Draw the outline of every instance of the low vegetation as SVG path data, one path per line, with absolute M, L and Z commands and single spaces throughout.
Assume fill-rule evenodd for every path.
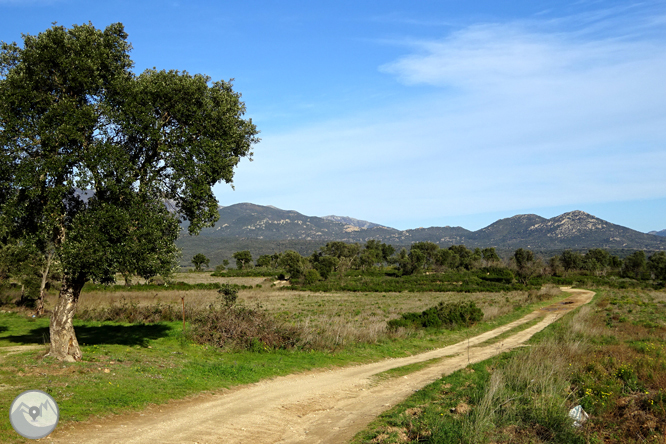
M 662 443 L 666 427 L 666 292 L 634 290 L 601 290 L 597 295 L 592 306 L 585 306 L 533 337 L 529 347 L 476 364 L 441 379 L 385 413 L 366 430 L 358 435 L 353 442 L 394 443 L 547 443 Z M 579 404 L 591 417 L 580 427 L 575 427 L 568 411 Z
M 467 302 L 447 303 L 441 302 L 437 305 L 429 308 L 420 313 L 412 312 L 402 314 L 400 318 L 388 321 L 388 326 L 390 329 L 407 328 L 442 328 L 453 329 L 461 327 L 468 327 L 482 320 L 484 316 L 483 311 L 477 307 L 474 302 Z
M 82 362 L 62 363 L 44 356 L 48 342 L 48 317 L 32 317 L 32 311 L 9 304 L 1 306 L 0 322 L 0 403 L 8 405 L 15 396 L 29 387 L 43 390 L 56 397 L 62 410 L 61 423 L 86 420 L 91 417 L 139 409 L 204 391 L 210 391 L 313 368 L 344 365 L 403 356 L 458 342 L 467 332 L 442 330 L 388 332 L 385 322 L 405 312 L 423 310 L 442 301 L 455 302 L 471 299 L 485 312 L 485 320 L 469 328 L 470 334 L 476 334 L 513 320 L 534 309 L 537 298 L 527 292 L 504 293 L 500 299 L 493 293 L 468 294 L 454 293 L 314 293 L 291 290 L 277 290 L 269 285 L 246 285 L 245 289 L 226 285 L 223 279 L 218 290 L 166 290 L 158 292 L 124 290 L 109 292 L 96 289 L 83 293 L 79 314 L 74 320 L 84 355 Z M 5 417 L 0 423 L 0 442 L 21 442 Z M 3 347 L 42 344 L 41 348 L 13 354 L 3 352 Z M 230 326 L 246 333 L 234 334 L 232 341 L 221 340 Z M 236 300 L 227 302 L 224 288 L 238 291 Z M 187 273 L 177 279 L 209 278 L 206 274 Z M 186 328 L 183 332 L 181 298 L 185 299 Z M 227 278 L 236 282 L 254 283 L 259 278 Z M 55 294 L 50 293 L 46 301 L 47 309 L 51 308 Z
M 365 254 L 362 248 L 335 244 L 308 260 L 295 253 L 263 257 L 259 266 L 244 264 L 240 270 L 218 267 L 215 273 L 194 272 L 147 280 L 130 277 L 123 285 L 86 282 L 74 323 L 85 354 L 82 363 L 64 365 L 43 356 L 44 351 L 3 356 L 0 371 L 8 387 L 0 392 L 0 398 L 10 397 L 27 384 L 57 394 L 69 409 L 62 421 L 87 419 L 90 415 L 135 409 L 205 390 L 213 390 L 307 368 L 362 362 L 438 348 L 513 320 L 547 302 L 563 297 L 557 285 L 585 285 L 599 289 L 594 308 L 584 308 L 557 326 L 551 326 L 531 348 L 470 367 L 473 371 L 455 373 L 420 393 L 403 406 L 385 416 L 364 433 L 358 442 L 596 442 L 627 442 L 649 440 L 664 430 L 665 311 L 663 287 L 658 266 L 660 255 L 644 256 L 644 271 L 635 275 L 623 263 L 594 271 L 542 263 L 524 250 L 508 262 L 491 260 L 491 250 L 486 251 L 487 259 L 455 267 L 433 264 L 410 269 L 398 263 L 361 264 L 343 254 Z M 16 279 L 2 293 L 3 309 L 14 312 L 0 317 L 0 345 L 48 343 L 48 319 L 14 304 L 22 292 Z M 593 418 L 582 428 L 572 427 L 567 411 L 579 403 Z M 56 281 L 45 294 L 46 315 L 55 302 Z M 466 254 L 463 248 L 434 251 L 435 258 Z M 147 396 L 145 390 L 154 380 L 167 395 Z M 94 389 L 106 396 L 103 403 L 92 400 Z M 0 427 L 0 439 L 11 434 L 8 423 Z M 536 263 L 549 268 L 533 273 L 527 269 Z M 415 250 L 428 257 L 427 245 Z M 118 392 L 109 395 L 103 381 Z M 59 374 L 71 368 L 77 375 Z M 422 366 L 394 371 L 417 371 Z

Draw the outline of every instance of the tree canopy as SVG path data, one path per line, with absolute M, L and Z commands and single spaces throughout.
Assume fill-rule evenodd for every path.
M 258 131 L 250 119 L 244 119 L 245 107 L 229 81 L 212 81 L 208 76 L 178 71 L 148 70 L 136 76 L 131 70 L 130 45 L 122 24 L 114 24 L 101 31 L 89 24 L 67 28 L 55 26 L 35 36 L 24 34 L 22 47 L 15 43 L 2 43 L 0 50 L 0 223 L 4 234 L 20 239 L 46 237 L 58 257 L 64 274 L 60 299 L 51 318 L 51 354 L 61 359 L 82 357 L 70 323 L 81 288 L 86 280 L 113 281 L 116 272 L 139 274 L 146 277 L 167 273 L 176 265 L 177 250 L 174 244 L 179 232 L 179 217 L 188 221 L 191 235 L 212 224 L 219 218 L 212 186 L 222 181 L 231 184 L 235 168 L 243 157 L 251 158 Z

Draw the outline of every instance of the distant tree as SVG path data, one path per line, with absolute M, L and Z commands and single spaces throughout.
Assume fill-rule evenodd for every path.
M 36 313 L 42 315 L 44 311 L 44 299 L 46 291 L 60 278 L 59 267 L 52 250 L 48 251 L 46 257 L 34 243 L 19 242 L 15 240 L 9 240 L 5 243 L 0 245 L 0 285 L 11 277 L 21 285 L 21 295 L 18 304 L 34 308 Z
M 281 253 L 273 253 L 271 256 L 271 267 L 273 268 L 277 268 L 278 266 L 281 255 Z
M 583 256 L 582 263 L 582 268 L 590 272 L 596 273 L 600 273 L 604 274 L 609 267 L 611 262 L 611 255 L 607 251 L 600 249 L 591 249 Z
M 449 248 L 450 249 L 440 249 L 437 253 L 435 257 L 435 263 L 439 266 L 450 269 L 457 269 L 460 265 L 460 258 L 453 250 Z
M 558 255 L 553 255 L 548 261 L 548 265 L 550 272 L 550 274 L 555 275 L 560 275 L 560 273 L 563 267 L 562 268 L 561 261 L 561 257 Z
M 210 260 L 204 255 L 202 253 L 198 253 L 193 257 L 191 261 L 192 263 L 195 267 L 195 271 L 200 272 L 204 266 L 207 268 L 209 267 Z
M 382 243 L 376 240 L 368 240 L 360 254 L 359 259 L 360 268 L 364 269 L 371 268 L 377 265 L 381 265 L 384 261 Z
M 303 276 L 306 268 L 304 258 L 297 252 L 292 250 L 288 250 L 282 254 L 279 264 L 280 267 L 284 268 L 289 275 L 290 279 L 298 279 Z
M 271 268 L 272 262 L 272 260 L 270 255 L 262 255 L 257 259 L 256 264 L 256 266 L 259 267 Z
M 334 242 L 329 242 L 320 250 L 326 255 L 337 258 L 339 261 L 336 268 L 341 279 L 343 278 L 346 271 L 356 264 L 360 265 L 358 258 L 361 248 L 359 244 L 349 244 L 339 241 L 332 241 Z
M 666 282 L 666 252 L 663 251 L 652 254 L 649 258 L 647 263 L 647 267 L 655 278 L 660 280 Z
M 319 273 L 316 269 L 310 269 L 305 272 L 303 279 L 305 284 L 306 284 L 310 285 L 315 283 L 320 280 L 321 280 L 321 277 Z
M 523 249 L 524 248 L 520 248 L 515 251 L 514 256 L 517 268 L 521 269 L 529 266 L 531 262 L 535 259 L 532 251 Z
M 473 252 L 468 249 L 463 245 L 453 245 L 448 248 L 457 255 L 458 259 L 458 266 L 456 267 L 461 267 L 467 270 L 471 270 L 474 266 L 474 261 L 478 259 L 475 257 Z
M 565 271 L 580 270 L 583 264 L 583 257 L 579 252 L 575 252 L 570 250 L 565 250 L 561 256 L 561 263 L 565 270 Z
M 232 256 L 236 261 L 236 268 L 240 270 L 248 268 L 252 265 L 252 257 L 250 251 L 246 250 L 235 252 Z
M 631 277 L 637 279 L 641 279 L 642 275 L 646 270 L 647 265 L 646 256 L 644 251 L 640 250 L 633 253 L 625 258 L 623 262 L 622 272 L 623 276 L 627 277 Z
M 311 255 L 311 259 L 312 265 L 319 273 L 322 279 L 326 280 L 339 264 L 339 259 L 335 257 L 325 255 L 321 252 L 315 252 Z
M 525 286 L 529 281 L 538 271 L 538 265 L 535 261 L 534 255 L 532 251 L 520 248 L 515 251 L 515 252 L 513 257 L 516 265 L 518 278 Z
M 620 270 L 622 266 L 622 260 L 617 256 L 611 256 L 610 265 L 610 267 L 614 270 Z
M 416 250 L 420 252 L 423 256 L 423 263 L 422 267 L 425 268 L 432 266 L 435 262 L 436 256 L 440 246 L 432 242 L 426 241 L 424 242 L 417 242 L 411 245 L 410 253 Z
M 218 272 L 224 271 L 229 265 L 229 261 L 228 259 L 224 259 L 221 264 L 219 264 L 215 267 L 215 271 Z
M 243 157 L 250 157 L 257 130 L 251 121 L 242 118 L 246 108 L 229 82 L 211 82 L 209 77 L 182 72 L 148 70 L 136 76 L 131 70 L 130 46 L 122 24 L 112 24 L 102 31 L 89 24 L 68 29 L 57 25 L 36 36 L 23 35 L 23 45 L 2 43 L 0 49 L 0 226 L 18 240 L 46 236 L 62 269 L 61 290 L 50 320 L 50 355 L 60 360 L 81 360 L 82 354 L 71 322 L 85 281 L 113 282 L 117 272 L 147 277 L 169 274 L 177 264 L 178 251 L 174 244 L 179 234 L 178 214 L 189 221 L 189 233 L 194 234 L 218 220 L 217 203 L 211 188 L 221 180 L 231 184 L 235 167 Z M 178 213 L 168 213 L 164 201 L 174 202 Z M 79 190 L 94 190 L 93 194 L 84 199 Z
M 470 269 L 477 268 L 479 267 L 481 262 L 483 261 L 483 257 L 482 252 L 480 248 L 475 248 L 475 249 L 470 258 L 470 262 L 471 266 Z
M 488 247 L 490 248 L 485 248 L 481 251 L 482 257 L 486 264 L 486 266 L 491 266 L 493 265 L 501 262 L 501 259 L 497 253 L 494 247 Z
M 423 268 L 426 261 L 426 256 L 421 249 L 417 248 L 411 248 L 408 255 L 404 249 L 403 249 L 400 254 L 398 265 L 400 270 L 403 275 L 409 275 L 421 272 Z

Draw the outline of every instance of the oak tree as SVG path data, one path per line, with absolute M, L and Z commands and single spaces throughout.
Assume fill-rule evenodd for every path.
M 191 261 L 192 263 L 195 267 L 195 271 L 202 271 L 203 267 L 208 267 L 210 263 L 210 261 L 204 254 L 200 253 L 198 253 L 193 257 Z
M 190 234 L 197 234 L 202 227 L 211 226 L 219 218 L 212 187 L 219 182 L 232 183 L 234 170 L 241 158 L 250 156 L 258 132 L 250 119 L 244 119 L 245 106 L 228 81 L 213 81 L 207 76 L 185 72 L 149 70 L 137 75 L 132 71 L 131 48 L 122 24 L 116 23 L 101 31 L 89 23 L 68 29 L 56 25 L 35 36 L 23 35 L 23 44 L 1 43 L 0 55 L 0 227 L 16 239 L 46 236 L 62 270 L 61 290 L 50 319 L 50 355 L 62 360 L 81 360 L 81 353 L 71 321 L 85 281 L 113 282 L 117 272 L 145 277 L 168 274 L 176 265 L 178 252 L 174 244 L 179 234 L 179 220 L 187 221 Z
M 236 268 L 240 270 L 243 269 L 248 268 L 252 266 L 252 256 L 250 250 L 244 250 L 233 253 L 232 257 L 236 260 Z

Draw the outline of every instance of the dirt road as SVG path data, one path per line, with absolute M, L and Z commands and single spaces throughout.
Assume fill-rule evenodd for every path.
M 478 362 L 521 345 L 533 335 L 571 310 L 590 301 L 595 293 L 581 290 L 567 290 L 573 295 L 562 302 L 527 315 L 519 320 L 472 338 L 461 343 L 413 356 L 339 369 L 313 372 L 280 377 L 220 393 L 150 408 L 138 413 L 123 415 L 75 425 L 62 425 L 44 441 L 56 443 L 201 443 L 343 443 L 348 441 L 381 412 L 403 400 L 415 391 L 443 376 L 465 367 L 470 362 Z M 373 375 L 400 366 L 442 357 L 446 358 L 431 366 L 407 376 L 377 382 Z M 540 322 L 495 344 L 487 346 L 474 346 L 538 317 L 543 318 Z

